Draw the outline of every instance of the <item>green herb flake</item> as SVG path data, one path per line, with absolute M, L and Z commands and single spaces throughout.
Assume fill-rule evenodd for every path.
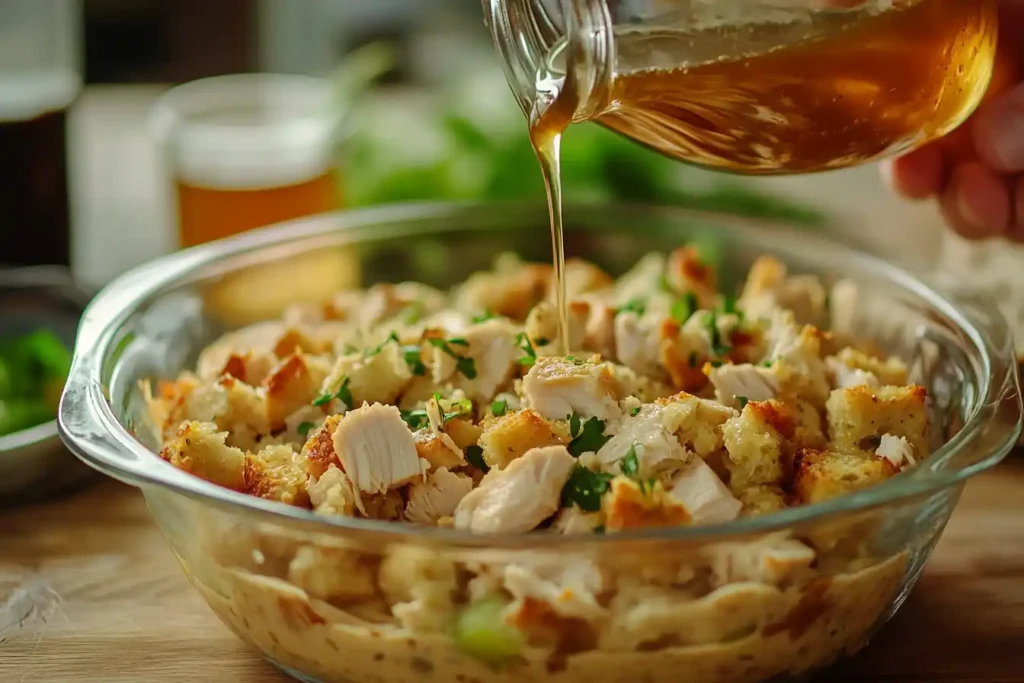
M 399 411 L 404 422 L 408 425 L 411 430 L 415 431 L 426 427 L 429 423 L 429 419 L 426 410 L 422 409 L 418 409 L 410 411 Z
M 684 324 L 698 309 L 698 303 L 695 294 L 691 292 L 687 293 L 673 301 L 670 312 L 671 317 L 680 324 Z
M 644 301 L 638 297 L 627 302 L 615 310 L 615 314 L 617 315 L 621 313 L 628 312 L 636 313 L 637 317 L 642 317 L 646 310 L 646 305 Z
M 304 439 L 308 439 L 308 435 L 311 430 L 315 427 L 314 423 L 306 421 L 299 424 L 297 428 L 297 433 Z
M 746 396 L 736 396 L 739 405 L 740 411 L 748 404 L 749 400 Z
M 581 418 L 577 413 L 573 413 L 569 418 L 570 433 L 571 437 L 575 438 L 579 434 L 581 425 Z
M 531 366 L 535 364 L 537 356 L 534 348 L 529 339 L 528 335 L 524 332 L 520 332 L 516 337 L 515 342 L 518 347 L 523 350 L 525 355 L 520 358 L 519 363 L 525 366 Z
M 505 618 L 506 603 L 500 598 L 495 597 L 482 600 L 468 605 L 459 612 L 452 627 L 452 640 L 458 649 L 465 654 L 493 667 L 503 667 L 520 655 L 525 645 L 522 633 L 516 628 L 508 624 Z
M 490 308 L 485 308 L 483 312 L 479 314 L 471 316 L 471 322 L 474 324 L 478 324 L 497 317 L 498 316 L 489 309 Z
M 596 452 L 608 441 L 610 437 L 604 435 L 605 422 L 595 417 L 592 417 L 584 422 L 568 446 L 569 453 L 577 457 L 587 452 Z
M 636 445 L 634 442 L 629 449 L 626 454 L 620 462 L 620 468 L 623 474 L 629 477 L 633 478 L 637 476 L 639 472 L 639 463 L 637 453 Z
M 606 493 L 613 478 L 610 474 L 592 471 L 578 464 L 574 468 L 562 490 L 562 504 L 564 508 L 574 504 L 585 512 L 598 512 L 601 508 L 601 498 Z
M 347 410 L 351 410 L 354 403 L 352 395 L 348 387 L 349 379 L 346 375 L 342 380 L 337 390 L 333 393 L 326 393 L 313 400 L 312 405 L 317 406 L 322 406 L 330 403 L 333 399 L 337 399 L 343 403 Z
M 454 338 L 446 340 L 437 338 L 428 338 L 427 341 L 433 346 L 456 360 L 456 369 L 468 379 L 475 379 L 477 375 L 474 359 L 470 357 L 460 355 L 453 350 L 451 346 L 469 347 L 469 342 L 463 338 Z
M 483 457 L 483 451 L 481 447 L 477 445 L 469 445 L 464 451 L 465 456 L 470 465 L 483 472 L 486 473 L 491 469 Z
M 642 406 L 638 406 L 631 408 L 629 412 L 630 416 L 634 417 L 639 414 L 642 408 Z
M 415 376 L 426 376 L 426 366 L 422 361 L 420 348 L 417 344 L 400 347 L 405 361 L 411 373 Z
M 694 368 L 698 367 L 698 354 L 695 352 L 691 352 L 689 359 L 689 367 Z
M 546 338 L 540 337 L 535 340 L 536 346 L 544 347 L 550 344 L 550 340 Z
M 491 412 L 494 417 L 499 417 L 505 414 L 507 410 L 507 400 L 495 400 L 491 405 Z
M 392 331 L 384 341 L 372 349 L 365 351 L 364 354 L 366 358 L 372 357 L 380 353 L 385 345 L 390 342 L 394 342 L 400 345 L 400 341 L 396 331 Z
M 413 301 L 404 308 L 400 314 L 401 319 L 408 325 L 414 325 L 422 320 L 426 312 L 426 305 L 421 301 Z
M 724 356 L 731 350 L 730 346 L 724 342 L 718 329 L 714 313 L 708 312 L 704 320 L 705 326 L 708 332 L 711 347 L 713 355 L 718 356 Z

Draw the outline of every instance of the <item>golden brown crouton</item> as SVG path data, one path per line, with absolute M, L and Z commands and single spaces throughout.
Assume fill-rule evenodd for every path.
M 905 438 L 913 447 L 916 459 L 924 458 L 928 453 L 928 421 L 926 407 L 926 390 L 920 386 L 886 386 L 878 389 L 862 386 L 834 390 L 831 394 L 826 405 L 827 411 L 831 448 L 837 451 L 873 455 L 880 444 L 881 437 L 886 434 Z
M 795 425 L 794 434 L 790 439 L 796 448 L 809 448 L 824 449 L 828 440 L 825 432 L 823 414 L 809 401 L 799 399 L 783 402 L 791 409 L 795 419 Z
M 341 471 L 342 465 L 333 445 L 333 435 L 343 415 L 333 415 L 327 417 L 322 427 L 310 433 L 309 438 L 302 450 L 302 455 L 306 461 L 306 469 L 309 475 L 319 479 L 332 464 Z
M 362 353 L 354 353 L 338 357 L 319 390 L 324 394 L 337 392 L 342 382 L 348 379 L 347 387 L 354 403 L 348 408 L 355 409 L 365 403 L 393 404 L 413 377 L 401 351 L 399 344 L 392 341 L 386 341 L 377 352 L 369 355 Z
M 301 457 L 286 445 L 272 445 L 254 454 L 246 454 L 243 476 L 246 492 L 254 496 L 270 500 L 274 500 L 300 507 L 309 507 L 309 497 L 306 490 L 307 474 Z
M 462 310 L 475 311 L 489 311 L 516 321 L 523 321 L 533 306 L 545 297 L 553 271 L 551 265 L 543 264 L 521 263 L 496 271 L 475 273 L 458 289 L 456 307 Z
M 872 356 L 848 346 L 836 353 L 836 359 L 851 369 L 858 369 L 872 374 L 876 377 L 885 385 L 901 386 L 907 384 L 908 371 L 904 362 L 898 358 L 894 357 L 883 358 L 876 356 Z
M 459 418 L 446 420 L 443 428 L 444 432 L 449 435 L 457 447 L 461 449 L 477 444 L 483 432 L 483 427 L 473 424 L 469 419 Z
M 895 475 L 898 471 L 888 459 L 877 457 L 864 457 L 860 455 L 810 449 L 802 449 L 797 452 L 794 463 L 795 475 L 792 487 L 792 492 L 796 500 L 803 504 L 815 503 L 837 497 L 882 482 Z
M 375 556 L 362 553 L 353 548 L 321 545 L 307 545 L 299 548 L 289 566 L 288 581 L 306 592 L 312 597 L 327 601 L 338 607 L 357 601 L 368 599 L 376 594 L 377 561 Z
M 737 497 L 743 504 L 745 514 L 752 515 L 766 514 L 782 510 L 787 507 L 785 493 L 780 487 L 773 485 L 756 485 L 737 492 Z
M 304 406 L 310 404 L 317 396 L 326 373 L 322 364 L 310 362 L 308 357 L 300 353 L 288 356 L 272 370 L 263 382 L 266 392 L 267 412 L 272 431 L 283 428 L 287 417 Z
M 274 347 L 274 353 L 278 358 L 283 359 L 289 356 L 303 353 L 318 354 L 328 351 L 331 346 L 330 342 L 314 338 L 298 327 L 288 327 L 278 339 Z
M 791 410 L 784 403 L 774 400 L 759 402 L 750 402 L 744 408 L 740 416 L 729 419 L 722 427 L 724 443 L 729 455 L 728 465 L 731 473 L 730 486 L 735 493 L 755 485 L 778 484 L 786 477 L 789 445 L 785 442 L 796 434 L 796 420 Z
M 602 508 L 606 516 L 606 530 L 609 532 L 648 528 L 679 526 L 691 520 L 685 506 L 667 494 L 659 482 L 653 482 L 642 489 L 638 483 L 628 478 L 620 476 L 612 480 L 609 492 L 605 494 Z
M 567 441 L 559 435 L 552 424 L 535 411 L 527 409 L 509 413 L 485 424 L 483 433 L 479 440 L 485 462 L 491 467 L 502 469 L 514 460 L 533 448 L 563 444 Z
M 214 424 L 191 421 L 181 425 L 175 437 L 164 446 L 160 453 L 161 457 L 177 468 L 210 482 L 237 491 L 246 491 L 246 484 L 244 474 L 246 459 L 245 453 L 239 449 L 226 445 L 227 433 L 219 432 Z
M 675 433 L 681 442 L 687 449 L 696 453 L 702 458 L 706 458 L 723 447 L 722 426 L 731 418 L 735 417 L 736 413 L 733 409 L 710 400 L 702 399 L 684 392 L 669 397 L 658 399 L 654 403 L 664 406 L 672 405 L 681 407 L 679 426 Z
M 716 274 L 713 268 L 703 262 L 695 246 L 685 246 L 676 249 L 668 256 L 665 273 L 666 282 L 676 294 L 692 293 L 696 296 L 700 309 L 710 309 L 714 305 L 717 294 Z
M 443 468 L 454 469 L 466 464 L 462 453 L 458 450 L 450 436 L 446 434 L 440 434 L 428 428 L 415 431 L 413 437 L 418 457 L 430 463 L 431 469 Z
M 681 391 L 693 393 L 701 391 L 708 383 L 708 378 L 702 370 L 702 365 L 707 356 L 706 341 L 701 338 L 694 339 L 691 335 L 682 334 L 682 325 L 669 317 L 661 322 L 658 334 L 660 339 L 659 362 L 667 373 L 673 387 Z

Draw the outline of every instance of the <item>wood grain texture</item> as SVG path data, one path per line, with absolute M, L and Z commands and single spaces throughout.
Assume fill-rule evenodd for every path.
M 0 681 L 7 683 L 196 683 L 231 681 L 242 683 L 283 683 L 288 680 L 239 641 L 218 620 L 189 585 L 135 490 L 106 480 L 65 500 L 0 514 Z M 968 484 L 960 505 L 918 587 L 894 619 L 863 654 L 823 675 L 820 680 L 848 683 L 1024 683 L 1024 459 L 1017 457 Z

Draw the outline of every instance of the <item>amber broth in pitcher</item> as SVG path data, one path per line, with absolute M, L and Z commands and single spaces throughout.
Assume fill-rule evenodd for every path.
M 984 95 L 992 73 L 998 33 L 997 0 L 909 0 L 891 9 L 823 13 L 806 22 L 722 27 L 689 33 L 671 30 L 623 32 L 616 36 L 618 71 L 602 95 L 606 108 L 595 117 L 596 121 L 670 157 L 709 168 L 747 174 L 782 174 L 844 168 L 916 147 L 950 132 L 971 113 Z M 557 287 L 560 354 L 568 353 L 558 142 L 578 107 L 571 63 L 564 79 L 538 74 L 536 103 L 530 121 L 530 137 L 540 161 L 548 193 Z

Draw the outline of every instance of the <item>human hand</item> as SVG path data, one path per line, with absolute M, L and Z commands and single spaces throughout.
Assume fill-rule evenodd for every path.
M 970 119 L 949 136 L 882 165 L 883 174 L 897 193 L 912 199 L 937 199 L 944 217 L 953 229 L 966 238 L 1004 237 L 1024 243 L 1024 80 L 1024 0 L 1002 0 L 1000 7 L 1000 34 L 996 70 L 984 101 Z

